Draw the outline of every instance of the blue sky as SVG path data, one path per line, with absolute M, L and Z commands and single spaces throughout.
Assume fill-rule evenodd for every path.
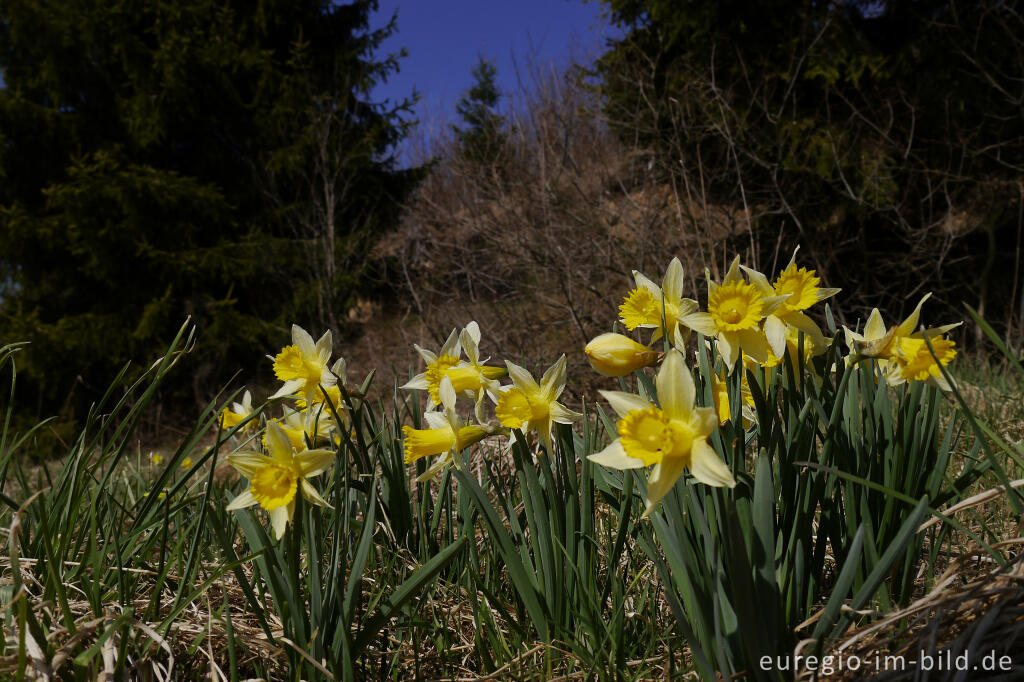
M 401 70 L 373 92 L 374 100 L 399 99 L 408 96 L 416 89 L 422 96 L 414 114 L 428 128 L 436 128 L 454 120 L 455 105 L 460 96 L 472 83 L 471 71 L 479 57 L 495 60 L 500 88 L 505 92 L 519 91 L 517 71 L 523 79 L 529 66 L 565 65 L 571 58 L 587 61 L 603 51 L 607 37 L 615 34 L 602 17 L 603 7 L 598 1 L 566 0 L 380 0 L 379 9 L 371 24 L 375 28 L 383 25 L 397 10 L 397 32 L 381 47 L 381 55 L 407 48 L 408 56 L 401 61 Z

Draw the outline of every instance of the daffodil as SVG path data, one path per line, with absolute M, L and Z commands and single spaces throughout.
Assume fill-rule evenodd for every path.
M 300 491 L 304 498 L 313 504 L 330 507 L 307 479 L 324 471 L 333 463 L 335 455 L 333 451 L 320 449 L 312 450 L 306 449 L 296 450 L 278 423 L 270 422 L 267 427 L 266 438 L 266 447 L 269 454 L 253 452 L 237 452 L 228 456 L 228 462 L 249 480 L 249 487 L 230 502 L 226 509 L 237 510 L 258 504 L 269 513 L 275 537 L 280 540 L 294 515 L 296 493 Z
M 571 424 L 582 417 L 580 413 L 573 412 L 557 401 L 566 384 L 566 358 L 564 354 L 544 374 L 539 385 L 527 369 L 506 360 L 509 374 L 513 382 L 512 386 L 503 388 L 498 395 L 495 414 L 502 426 L 512 429 L 525 429 L 537 431 L 548 453 L 552 450 L 551 437 L 554 423 Z
M 728 390 L 728 380 L 724 373 L 711 372 L 711 384 L 713 400 L 719 423 L 723 424 L 733 419 L 730 398 Z M 755 402 L 745 372 L 741 379 L 741 396 L 740 405 L 743 428 L 747 428 L 755 419 L 756 415 L 754 410 Z
M 249 389 L 243 393 L 242 402 L 234 402 L 230 408 L 224 408 L 221 413 L 221 422 L 223 430 L 228 430 L 236 426 L 250 416 L 253 412 L 252 399 Z M 250 428 L 251 422 L 246 428 Z
M 682 266 L 678 258 L 672 258 L 660 287 L 644 275 L 634 270 L 633 275 L 636 286 L 628 294 L 619 308 L 622 323 L 630 330 L 641 328 L 654 328 L 652 343 L 667 334 L 674 346 L 682 349 L 691 330 L 710 335 L 715 333 L 715 329 L 707 313 L 701 312 L 695 300 L 683 297 L 684 275 Z
M 745 282 L 740 272 L 738 256 L 732 263 L 722 283 L 718 284 L 711 280 L 710 272 L 706 272 L 708 283 L 708 312 L 715 328 L 713 334 L 716 338 L 717 348 L 727 367 L 732 370 L 742 350 L 760 363 L 766 362 L 770 351 L 761 322 L 778 309 L 788 296 L 767 296 L 756 285 Z
M 799 331 L 806 335 L 805 350 L 809 349 L 815 354 L 823 353 L 827 348 L 827 341 L 817 324 L 803 312 L 815 304 L 837 294 L 841 289 L 819 287 L 820 279 L 814 271 L 795 265 L 795 250 L 791 261 L 772 285 L 763 273 L 746 267 L 740 266 L 761 295 L 766 298 L 783 297 L 781 304 L 765 317 L 764 332 L 775 359 L 766 358 L 765 366 L 772 366 L 781 361 L 789 346 L 796 347 Z
M 881 315 L 877 309 L 873 309 L 861 334 L 844 327 L 845 338 L 850 351 L 846 359 L 848 365 L 867 358 L 875 359 L 882 374 L 890 385 L 897 385 L 911 381 L 924 381 L 946 391 L 952 390 L 950 384 L 942 374 L 940 366 L 947 366 L 956 355 L 955 342 L 942 337 L 945 333 L 958 326 L 961 322 L 915 331 L 923 304 L 930 297 L 930 293 L 923 297 L 910 315 L 898 325 L 887 330 Z M 930 342 L 935 355 L 927 348 Z
M 454 454 L 492 434 L 490 429 L 481 425 L 463 424 L 455 409 L 456 395 L 451 379 L 446 376 L 441 379 L 438 392 L 444 410 L 424 412 L 424 418 L 428 425 L 429 429 L 416 429 L 407 425 L 403 427 L 405 462 L 411 463 L 428 456 L 441 455 L 422 475 L 417 478 L 417 482 L 422 482 L 441 472 L 445 467 L 454 462 Z
M 735 481 L 728 467 L 706 441 L 719 424 L 714 407 L 694 407 L 695 386 L 681 354 L 674 350 L 668 353 L 656 379 L 657 394 L 660 407 L 637 395 L 614 391 L 600 391 L 620 418 L 617 424 L 619 437 L 603 450 L 587 458 L 599 464 L 618 469 L 640 468 L 653 465 L 648 481 L 644 516 L 648 515 L 667 493 L 686 469 L 700 482 L 717 487 L 734 487 Z
M 331 434 L 335 429 L 333 417 L 327 408 L 321 404 L 302 411 L 285 408 L 282 419 L 274 422 L 279 425 L 294 447 L 298 450 L 306 448 L 308 443 L 315 445 L 319 442 L 331 440 Z M 263 440 L 266 446 L 267 433 L 265 432 Z
M 276 377 L 285 382 L 276 393 L 269 397 L 273 399 L 298 393 L 308 400 L 313 400 L 317 393 L 319 385 L 325 388 L 333 386 L 337 383 L 336 373 L 344 373 L 344 361 L 339 359 L 331 369 L 328 365 L 332 351 L 332 336 L 330 331 L 325 332 L 315 344 L 310 334 L 297 325 L 292 325 L 293 344 L 285 347 L 272 359 L 274 363 L 273 367 Z
M 414 347 L 426 363 L 425 372 L 415 376 L 400 388 L 429 391 L 434 405 L 441 406 L 440 385 L 445 376 L 449 379 L 456 394 L 466 392 L 472 395 L 475 400 L 478 420 L 481 420 L 482 401 L 486 392 L 497 390 L 498 384 L 496 380 L 506 374 L 505 368 L 483 365 L 479 358 L 479 348 L 480 332 L 476 322 L 472 320 L 460 334 L 453 330 L 438 354 L 414 344 Z M 469 362 L 460 360 L 463 349 L 466 353 Z
M 625 376 L 640 368 L 654 365 L 659 362 L 662 354 L 624 335 L 615 333 L 605 333 L 596 337 L 587 344 L 584 350 L 593 369 L 605 376 L 616 377 Z

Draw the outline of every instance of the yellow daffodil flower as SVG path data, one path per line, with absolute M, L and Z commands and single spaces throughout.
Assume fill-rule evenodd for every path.
M 784 356 L 787 346 L 795 346 L 799 331 L 806 335 L 805 350 L 809 348 L 816 354 L 824 353 L 828 344 L 818 325 L 803 312 L 815 304 L 837 294 L 841 289 L 819 287 L 820 279 L 813 270 L 798 268 L 795 261 L 796 250 L 793 256 L 785 269 L 779 275 L 774 284 L 770 283 L 765 275 L 750 268 L 740 266 L 761 295 L 767 298 L 783 296 L 782 304 L 764 318 L 764 332 L 774 357 L 766 359 L 765 366 L 772 366 L 779 363 Z
M 272 359 L 274 363 L 273 367 L 276 377 L 285 382 L 269 399 L 274 399 L 299 393 L 307 400 L 313 400 L 320 386 L 327 388 L 335 385 L 337 381 L 335 374 L 344 374 L 344 360 L 339 359 L 331 369 L 328 365 L 332 351 L 332 336 L 330 331 L 325 332 L 315 344 L 310 334 L 297 325 L 292 325 L 293 344 L 285 347 Z
M 673 258 L 668 267 L 661 287 L 634 269 L 633 274 L 636 287 L 629 292 L 619 308 L 622 323 L 631 331 L 640 328 L 653 328 L 652 344 L 666 334 L 674 346 L 682 350 L 691 330 L 710 335 L 715 333 L 715 328 L 707 313 L 699 312 L 697 301 L 683 297 L 684 275 L 682 266 L 678 258 Z
M 237 510 L 257 504 L 269 512 L 275 538 L 280 539 L 294 516 L 295 498 L 298 490 L 311 503 L 326 507 L 331 507 L 306 479 L 319 474 L 331 466 L 335 456 L 334 451 L 318 449 L 314 450 L 303 449 L 297 452 L 279 424 L 271 422 L 267 424 L 266 444 L 269 455 L 252 452 L 237 452 L 228 456 L 228 462 L 250 481 L 249 488 L 234 498 L 228 506 L 227 510 Z
M 426 429 L 415 429 L 407 425 L 403 426 L 405 462 L 411 463 L 428 456 L 442 455 L 416 481 L 421 482 L 433 477 L 454 461 L 454 454 L 492 434 L 490 429 L 481 425 L 464 425 L 455 410 L 456 395 L 451 379 L 443 376 L 438 389 L 444 411 L 428 411 L 423 415 L 430 428 Z
M 186 457 L 181 461 L 180 466 L 183 470 L 187 470 L 191 468 L 193 464 L 191 457 Z
M 233 403 L 231 408 L 225 408 L 221 413 L 222 430 L 228 430 L 236 426 L 251 415 L 253 411 L 252 398 L 249 390 L 246 390 L 243 395 L 241 403 L 237 402 Z M 251 428 L 254 422 L 250 422 L 246 428 Z
M 867 358 L 876 358 L 881 373 L 890 385 L 897 385 L 911 381 L 924 381 L 945 391 L 951 390 L 950 384 L 942 374 L 940 367 L 948 365 L 956 355 L 955 342 L 942 337 L 945 333 L 958 326 L 961 322 L 915 331 L 923 304 L 930 297 L 930 293 L 923 297 L 910 315 L 898 325 L 887 330 L 878 309 L 873 309 L 861 334 L 844 327 L 844 333 L 850 352 L 846 359 L 848 365 Z M 927 348 L 926 337 L 934 350 L 939 362 Z
M 547 452 L 552 452 L 551 436 L 554 423 L 570 424 L 581 418 L 581 414 L 571 411 L 557 401 L 566 384 L 566 358 L 563 354 L 544 374 L 539 385 L 527 369 L 515 364 L 505 361 L 514 385 L 502 389 L 498 394 L 495 414 L 502 426 L 513 429 L 536 430 Z
M 448 377 L 456 393 L 470 393 L 475 399 L 478 422 L 482 420 L 482 401 L 486 392 L 498 390 L 497 379 L 506 375 L 505 368 L 483 365 L 479 358 L 479 350 L 480 331 L 476 322 L 472 321 L 458 334 L 453 330 L 437 355 L 414 344 L 414 347 L 426 363 L 425 371 L 414 377 L 400 388 L 412 390 L 429 390 L 434 406 L 441 406 L 440 385 L 443 378 Z M 466 353 L 469 362 L 460 360 L 463 349 Z
M 335 428 L 333 417 L 328 409 L 322 405 L 302 411 L 285 408 L 282 420 L 275 420 L 274 423 L 278 424 L 296 450 L 301 450 L 307 447 L 307 442 L 315 445 L 319 442 L 332 440 L 331 435 Z M 264 447 L 267 443 L 266 431 L 263 437 Z
M 721 425 L 733 419 L 728 391 L 728 382 L 724 372 L 712 372 L 711 377 L 712 393 L 715 409 Z M 755 405 L 746 374 L 744 373 L 741 380 L 741 413 L 743 429 L 755 421 L 756 414 L 754 409 Z
M 616 377 L 625 376 L 640 368 L 654 365 L 661 360 L 662 353 L 653 350 L 624 335 L 615 333 L 605 333 L 596 337 L 587 344 L 584 350 L 592 368 L 603 376 Z
M 710 272 L 706 271 L 708 283 L 708 312 L 714 324 L 717 349 L 727 367 L 732 370 L 742 350 L 760 363 L 766 362 L 770 351 L 761 322 L 776 311 L 788 296 L 767 296 L 754 285 L 746 282 L 740 274 L 739 256 L 732 263 L 722 283 L 718 284 L 711 280 Z
M 719 424 L 714 407 L 694 407 L 695 385 L 681 354 L 674 350 L 668 353 L 655 381 L 660 408 L 638 395 L 615 391 L 601 391 L 602 395 L 621 418 L 617 424 L 619 437 L 601 452 L 587 457 L 598 464 L 618 469 L 640 468 L 653 465 L 648 484 L 644 516 L 648 515 L 667 493 L 686 469 L 700 482 L 717 487 L 734 487 L 735 481 L 728 467 L 706 441 Z

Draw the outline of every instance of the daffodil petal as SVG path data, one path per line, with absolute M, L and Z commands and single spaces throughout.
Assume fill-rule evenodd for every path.
M 422 347 L 417 344 L 413 344 L 413 347 L 424 361 L 428 365 L 432 364 L 437 361 L 437 356 L 434 352 Z M 425 377 L 425 374 L 421 375 Z
M 735 480 L 727 464 L 721 459 L 713 448 L 704 439 L 695 440 L 691 451 L 690 472 L 700 482 L 717 487 L 727 487 L 731 488 L 735 486 Z
M 287 524 L 291 520 L 294 508 L 294 502 L 277 507 L 269 512 L 271 522 L 275 537 L 278 541 L 282 538 L 287 528 Z
M 286 381 L 276 392 L 267 399 L 270 400 L 286 396 L 293 394 L 305 385 L 305 379 L 293 379 Z
M 865 325 L 862 337 L 860 340 L 869 341 L 875 340 L 881 338 L 886 334 L 887 330 L 879 310 L 876 308 L 871 312 Z
M 831 297 L 837 294 L 841 291 L 841 288 L 826 288 L 822 287 L 824 288 L 819 288 L 816 292 L 816 297 L 819 302 Z
M 764 333 L 769 346 L 772 352 L 776 358 L 783 358 L 787 348 L 786 337 L 786 324 L 775 315 L 770 315 L 765 319 L 764 328 Z
M 645 510 L 642 518 L 646 518 L 657 505 L 672 488 L 684 471 L 687 457 L 666 457 L 654 465 L 648 481 Z
M 651 280 L 641 273 L 635 270 L 634 269 L 633 275 L 636 286 L 645 288 L 652 292 L 660 303 L 662 296 L 661 288 Z
M 677 350 L 672 350 L 666 356 L 656 378 L 657 395 L 662 409 L 672 419 L 678 419 L 685 420 L 689 415 L 693 406 L 695 395 L 695 387 L 689 370 L 686 366 L 681 353 Z
M 317 353 L 316 346 L 310 334 L 297 325 L 293 324 L 292 329 L 292 336 L 293 344 L 298 347 L 303 356 L 314 357 Z
M 629 457 L 626 453 L 619 439 L 616 439 L 608 446 L 599 452 L 588 456 L 587 459 L 595 463 L 606 467 L 620 470 L 631 469 L 639 469 L 645 466 L 642 460 L 635 458 Z
M 740 267 L 747 276 L 750 283 L 754 285 L 758 292 L 763 296 L 773 296 L 776 291 L 764 274 L 756 270 L 741 265 Z
M 303 477 L 309 477 L 318 475 L 332 466 L 336 458 L 335 452 L 323 449 L 318 449 L 314 450 L 305 450 L 299 453 L 294 456 L 294 462 Z
M 680 322 L 684 325 L 693 330 L 706 336 L 713 336 L 717 334 L 718 330 L 712 316 L 706 312 L 695 312 L 680 317 Z
M 425 372 L 415 376 L 409 381 L 401 386 L 400 387 L 401 389 L 412 390 L 429 390 L 429 383 Z
M 310 502 L 319 506 L 329 508 L 333 508 L 318 492 L 309 482 L 303 479 L 301 482 L 301 491 L 304 498 Z
M 456 394 L 453 385 L 449 376 L 445 375 L 441 380 L 439 388 L 439 394 L 442 404 L 446 410 L 453 410 L 456 402 Z
M 557 402 L 551 402 L 549 405 L 549 413 L 551 420 L 557 423 L 568 424 L 572 424 L 584 416 L 580 413 L 570 410 L 563 405 Z
M 603 391 L 598 391 L 620 417 L 624 417 L 631 412 L 635 410 L 643 410 L 651 407 L 651 402 L 635 394 L 619 391 Z
M 276 460 L 290 464 L 293 453 L 293 447 L 289 439 L 279 423 L 275 421 L 272 421 L 267 423 L 266 436 L 266 445 L 270 456 Z
M 566 384 L 566 357 L 564 354 L 543 374 L 540 384 L 540 391 L 549 400 L 555 400 L 563 391 Z
M 662 289 L 666 300 L 676 302 L 681 299 L 684 287 L 684 272 L 681 263 L 676 256 L 671 261 L 666 271 L 663 281 Z
M 315 344 L 315 355 L 321 364 L 326 365 L 332 353 L 333 347 L 332 333 L 328 329 Z
M 923 304 L 931 297 L 931 292 L 923 296 L 912 313 L 901 323 L 897 327 L 896 336 L 910 336 L 916 329 Z
M 506 360 L 506 365 L 508 370 L 509 376 L 512 380 L 514 385 L 529 394 L 540 390 L 540 386 L 536 382 L 531 373 L 524 368 L 516 364 Z
M 264 455 L 255 452 L 245 451 L 241 451 L 228 455 L 227 460 L 230 465 L 246 478 L 252 480 L 259 471 L 266 465 L 270 458 Z
M 231 511 L 242 509 L 257 504 L 257 501 L 250 489 L 247 489 L 238 495 L 226 506 L 226 510 Z
M 441 356 L 446 356 L 459 357 L 461 353 L 459 334 L 457 330 L 453 329 L 443 345 L 439 354 Z

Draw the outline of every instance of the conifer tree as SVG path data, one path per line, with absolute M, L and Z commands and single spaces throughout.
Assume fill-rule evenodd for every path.
M 85 407 L 125 361 L 153 358 L 189 314 L 198 326 L 201 343 L 190 375 L 198 398 L 283 339 L 290 322 L 312 323 L 304 243 L 290 226 L 311 200 L 315 147 L 346 151 L 331 179 L 347 188 L 331 206 L 338 242 L 359 229 L 361 249 L 393 219 L 395 201 L 408 187 L 409 174 L 395 172 L 390 151 L 406 130 L 399 116 L 408 102 L 386 107 L 369 102 L 368 91 L 397 67 L 394 57 L 378 58 L 374 53 L 395 24 L 371 30 L 368 19 L 377 1 L 275 0 L 247 3 L 185 0 L 113 3 L 102 0 L 3 0 L 0 4 L 0 67 L 5 83 L 0 102 L 0 339 L 31 341 L 19 370 L 19 396 L 33 395 L 34 409 L 49 413 L 62 404 Z M 347 277 L 331 283 L 343 287 L 338 299 L 360 283 L 356 267 Z

